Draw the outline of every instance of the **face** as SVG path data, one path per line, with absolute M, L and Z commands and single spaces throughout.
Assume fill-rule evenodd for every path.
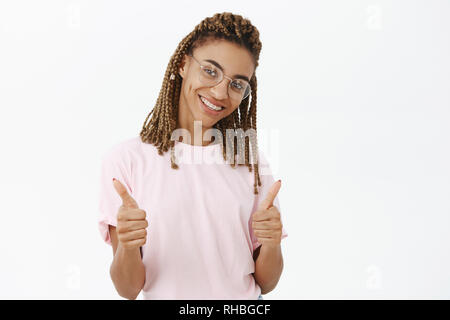
M 241 101 L 237 101 L 229 96 L 228 88 L 231 81 L 225 77 L 227 76 L 232 79 L 236 79 L 236 75 L 241 75 L 251 79 L 255 69 L 251 54 L 248 50 L 226 40 L 210 40 L 200 47 L 193 50 L 193 57 L 202 64 L 204 60 L 214 60 L 222 67 L 224 76 L 221 82 L 213 87 L 206 87 L 199 79 L 200 65 L 190 56 L 185 56 L 180 67 L 179 73 L 183 80 L 180 94 L 179 113 L 178 118 L 179 126 L 190 130 L 193 126 L 194 120 L 201 121 L 204 129 L 211 128 L 215 123 L 231 114 L 238 108 Z M 219 112 L 210 111 L 202 101 L 200 97 L 206 98 L 212 105 L 225 107 Z

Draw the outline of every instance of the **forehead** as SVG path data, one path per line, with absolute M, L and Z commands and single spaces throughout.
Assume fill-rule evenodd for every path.
M 237 74 L 246 75 L 249 79 L 252 77 L 254 70 L 254 65 L 251 54 L 248 50 L 228 41 L 220 39 L 221 40 L 210 40 L 198 48 L 194 49 L 193 54 L 199 61 L 209 59 L 214 60 L 220 64 L 224 70 L 225 74 L 232 76 Z

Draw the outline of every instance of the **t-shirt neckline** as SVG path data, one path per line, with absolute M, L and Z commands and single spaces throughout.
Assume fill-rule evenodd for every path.
M 193 145 L 185 143 L 175 140 L 175 146 L 178 146 L 182 148 L 189 149 L 203 150 L 208 149 L 208 150 L 211 149 L 219 148 L 220 147 L 220 143 L 213 142 L 205 146 Z

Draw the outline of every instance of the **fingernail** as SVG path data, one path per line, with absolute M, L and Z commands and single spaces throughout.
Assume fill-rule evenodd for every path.
M 277 180 L 281 183 L 281 179 Z
M 114 181 L 117 179 L 113 178 L 111 179 Z

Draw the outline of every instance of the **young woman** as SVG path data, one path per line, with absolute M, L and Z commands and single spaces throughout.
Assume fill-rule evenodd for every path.
M 160 93 L 155 106 L 146 119 L 140 135 L 114 145 L 103 157 L 101 171 L 99 228 L 104 241 L 112 246 L 114 257 L 110 269 L 110 275 L 117 291 L 124 298 L 135 299 L 142 289 L 144 299 L 262 299 L 262 295 L 274 289 L 281 275 L 283 264 L 280 241 L 288 235 L 282 224 L 277 194 L 282 181 L 275 182 L 265 157 L 256 147 L 256 102 L 257 84 L 255 72 L 261 48 L 258 31 L 249 21 L 241 16 L 225 12 L 205 19 L 181 41 L 169 62 Z M 230 131 L 238 137 L 226 134 Z

